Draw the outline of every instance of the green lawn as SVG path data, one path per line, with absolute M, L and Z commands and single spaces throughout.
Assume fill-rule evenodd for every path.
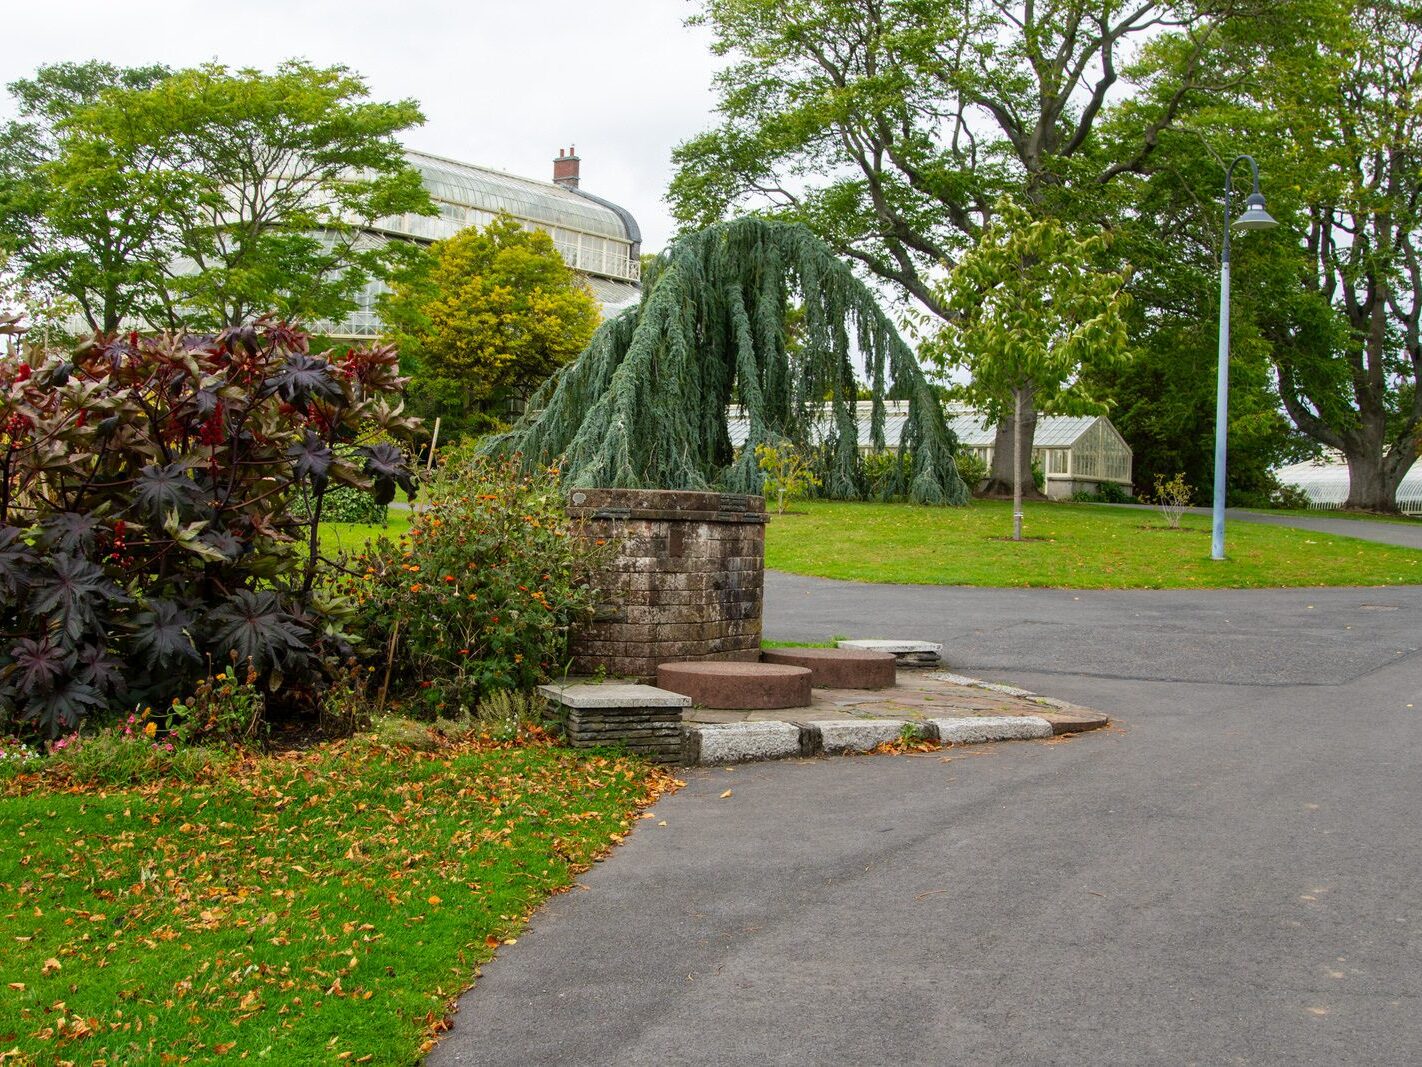
M 672 781 L 638 762 L 541 744 L 516 748 L 487 741 L 445 746 L 430 752 L 382 748 L 366 739 L 276 757 L 250 759 L 206 782 L 100 789 L 18 779 L 0 787 L 0 944 L 0 1049 L 20 1062 L 187 1063 L 227 1058 L 290 1064 L 413 1063 L 476 968 L 519 931 L 530 911 L 625 833 L 637 809 Z
M 1215 562 L 1209 559 L 1209 516 L 1186 515 L 1179 531 L 1169 530 L 1157 512 L 1064 503 L 1028 503 L 1024 509 L 1024 536 L 1037 540 L 1011 543 L 1011 505 L 1005 502 L 977 501 L 967 508 L 932 508 L 901 504 L 796 502 L 793 513 L 773 517 L 766 534 L 766 567 L 807 575 L 871 582 L 1019 587 L 1110 588 L 1175 588 L 1406 584 L 1422 582 L 1422 552 L 1301 530 L 1236 521 L 1227 526 L 1227 561 Z
M 412 511 L 391 508 L 386 525 L 355 523 L 321 523 L 321 547 L 327 551 L 357 551 L 368 541 L 384 536 L 393 541 L 409 529 Z

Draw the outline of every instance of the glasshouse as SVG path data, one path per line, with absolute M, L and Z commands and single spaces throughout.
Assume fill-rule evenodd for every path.
M 501 211 L 510 214 L 526 228 L 547 231 L 567 264 L 582 275 L 607 316 L 637 301 L 640 295 L 641 232 L 635 219 L 628 210 L 580 189 L 580 159 L 573 151 L 563 152 L 554 161 L 553 181 L 540 181 L 410 150 L 406 154 L 438 210 L 438 216 L 406 214 L 380 219 L 359 238 L 366 243 L 401 240 L 429 243 L 447 238 L 471 226 L 484 227 Z M 385 287 L 379 280 L 371 282 L 357 298 L 358 307 L 341 322 L 316 324 L 316 330 L 329 336 L 352 339 L 379 335 L 382 326 L 375 311 L 376 299 Z
M 1129 490 L 1132 483 L 1132 452 L 1125 440 L 1106 416 L 1075 416 L 1038 415 L 1034 438 L 1033 461 L 1042 467 L 1046 480 L 1045 492 L 1053 499 L 1067 499 L 1078 491 L 1095 492 L 1103 482 L 1117 483 Z M 995 430 L 979 412 L 956 407 L 946 411 L 948 423 L 962 447 L 991 465 Z M 885 445 L 890 448 L 897 448 L 908 414 L 907 402 L 890 402 L 885 404 Z M 862 401 L 856 407 L 860 451 L 871 450 L 872 402 Z M 749 427 L 747 418 L 733 409 L 727 416 L 732 444 L 739 449 L 746 439 Z M 811 437 L 822 438 L 824 423 L 820 421 Z
M 1350 486 L 1350 474 L 1346 463 L 1340 456 L 1332 455 L 1322 459 L 1302 462 L 1279 468 L 1275 473 L 1281 483 L 1297 487 L 1308 495 L 1311 507 L 1323 509 L 1340 509 L 1346 503 Z M 1404 477 L 1396 492 L 1396 505 L 1403 514 L 1422 515 L 1422 467 L 1414 466 Z
M 1096 492 L 1102 483 L 1114 483 L 1131 490 L 1133 453 L 1126 441 L 1106 416 L 1067 416 L 1038 414 L 1033 441 L 1032 460 L 1045 472 L 1045 494 L 1054 499 L 1066 499 L 1078 492 Z M 974 453 L 988 465 L 992 464 L 995 427 L 986 423 L 979 413 L 961 409 L 949 411 L 949 425 L 958 438 L 961 447 Z

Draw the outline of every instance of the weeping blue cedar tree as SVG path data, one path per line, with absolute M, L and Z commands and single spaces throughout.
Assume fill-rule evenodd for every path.
M 946 426 L 939 401 L 910 351 L 867 287 L 804 226 L 747 216 L 685 235 L 648 266 L 640 304 L 603 324 L 580 356 L 550 379 L 531 399 L 527 413 L 511 430 L 484 445 L 488 455 L 520 455 L 528 468 L 560 461 L 568 485 L 761 493 L 764 477 L 754 454 L 757 445 L 787 442 L 813 451 L 821 495 L 834 499 L 864 499 L 872 494 L 857 443 L 855 354 L 862 360 L 872 396 L 871 440 L 874 450 L 884 450 L 885 397 L 890 391 L 909 402 L 907 422 L 889 475 L 876 484 L 877 495 L 940 505 L 965 505 L 970 493 L 955 469 L 956 438 Z M 728 406 L 735 404 L 745 412 L 750 432 L 739 453 L 733 448 L 727 424 Z M 793 346 L 786 320 L 790 307 L 798 307 Z

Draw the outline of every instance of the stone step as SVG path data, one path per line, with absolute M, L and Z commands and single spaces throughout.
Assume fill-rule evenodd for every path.
M 895 656 L 899 669 L 936 668 L 942 665 L 942 645 L 934 642 L 898 639 L 852 639 L 837 642 L 839 649 L 854 649 L 887 653 Z
M 810 706 L 811 700 L 811 671 L 806 667 L 768 663 L 716 661 L 665 662 L 658 666 L 657 682 L 660 688 L 685 695 L 696 705 L 709 708 L 739 710 L 764 710 Z
M 893 687 L 896 683 L 896 656 L 884 652 L 842 648 L 775 648 L 762 650 L 762 662 L 808 668 L 812 674 L 811 684 L 815 687 L 842 689 L 877 689 Z

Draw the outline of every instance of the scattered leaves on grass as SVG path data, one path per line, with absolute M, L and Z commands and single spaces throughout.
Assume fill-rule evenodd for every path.
M 639 811 L 682 783 L 635 760 L 562 748 L 543 740 L 517 745 L 482 738 L 419 753 L 362 739 L 262 758 L 242 757 L 217 776 L 186 786 L 164 781 L 119 790 L 27 775 L 0 786 L 0 839 L 14 843 L 0 854 L 1 979 L 10 991 L 0 1004 L 0 1036 L 25 1061 L 183 1062 L 280 1050 L 291 1062 L 412 1062 L 443 1026 L 453 999 L 500 944 L 511 944 L 532 910 L 551 892 L 560 892 L 629 830 Z

